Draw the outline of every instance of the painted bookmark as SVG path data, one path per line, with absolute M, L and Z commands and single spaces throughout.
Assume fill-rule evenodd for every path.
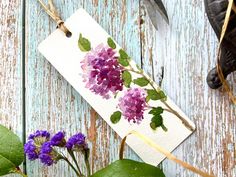
M 46 58 L 64 77 L 83 97 L 97 112 L 122 138 L 130 131 L 135 130 L 148 137 L 169 151 L 173 150 L 194 131 L 195 126 L 188 118 L 150 78 L 129 56 L 94 20 L 86 11 L 80 9 L 65 21 L 65 26 L 72 32 L 72 36 L 68 38 L 58 29 L 55 31 L 39 45 L 39 50 Z M 134 137 L 130 137 L 127 143 L 144 161 L 153 165 L 159 164 L 165 157 L 147 145 L 139 141 Z

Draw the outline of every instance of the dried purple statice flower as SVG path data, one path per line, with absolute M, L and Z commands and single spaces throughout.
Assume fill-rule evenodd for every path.
M 140 88 L 130 88 L 125 92 L 124 96 L 119 99 L 119 102 L 118 107 L 119 107 L 121 111 L 123 116 L 130 122 L 131 121 L 133 121 L 133 123 L 139 123 L 142 121 L 144 112 L 147 106 L 146 99 L 146 93 L 144 89 Z
M 84 134 L 81 133 L 77 133 L 79 134 L 76 134 L 69 138 L 69 139 L 66 144 L 67 149 L 70 150 L 83 150 L 88 148 L 88 146 L 86 142 L 86 138 Z
M 40 160 L 44 165 L 51 166 L 54 162 L 54 161 L 50 155 L 51 154 L 40 154 L 39 156 Z
M 63 131 L 59 131 L 61 132 L 56 133 L 51 139 L 50 141 L 52 146 L 57 146 L 64 147 L 66 143 L 65 136 L 65 132 Z
M 44 164 L 48 166 L 50 166 L 54 163 L 56 163 L 59 159 L 58 160 L 59 155 L 55 150 L 54 152 L 53 146 L 51 142 L 52 141 L 47 141 L 49 142 L 45 142 L 41 147 L 39 157 L 40 161 Z
M 50 133 L 48 131 L 44 130 L 38 130 L 34 133 L 29 135 L 28 139 L 30 140 L 31 139 L 35 141 L 39 141 L 38 143 L 42 144 L 43 143 L 46 141 L 48 141 L 50 137 Z
M 38 158 L 38 151 L 35 145 L 33 140 L 32 139 L 28 141 L 24 146 L 24 152 L 27 156 L 29 160 L 34 160 Z
M 81 61 L 82 66 L 81 66 L 84 72 L 83 76 L 84 80 L 85 83 L 86 81 L 86 87 L 90 89 L 94 93 L 99 95 L 106 99 L 110 98 L 112 93 L 113 95 L 117 93 L 117 91 L 122 91 L 123 87 L 122 72 L 124 69 L 118 62 L 118 57 L 114 55 L 117 53 L 111 48 L 107 47 L 102 44 L 101 44 L 96 47 L 96 48 L 92 50 L 88 53 L 87 54 L 82 62 Z
M 38 158 L 39 157 L 40 149 L 41 145 L 46 142 L 49 141 L 50 135 L 50 133 L 46 131 L 42 130 L 37 130 L 37 131 L 29 136 L 28 139 L 27 143 L 24 146 L 24 151 L 27 156 L 29 160 L 34 160 Z

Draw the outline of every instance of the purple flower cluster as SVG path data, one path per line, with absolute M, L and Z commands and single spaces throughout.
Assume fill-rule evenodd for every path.
M 40 148 L 39 148 L 44 142 L 48 141 L 50 137 L 50 133 L 46 131 L 42 130 L 37 130 L 34 134 L 30 134 L 28 138 L 28 142 L 24 145 L 24 151 L 27 156 L 28 156 L 29 160 L 34 160 L 38 158 L 39 158 Z
M 66 142 L 65 141 L 65 132 L 59 132 L 53 136 L 50 141 L 52 146 L 62 146 L 63 147 L 64 146 Z
M 57 161 L 53 161 L 56 160 L 56 153 L 53 153 L 53 149 L 52 144 L 49 140 L 48 142 L 45 142 L 41 147 L 40 153 L 39 156 L 40 161 L 44 164 L 48 166 L 52 165 L 52 164 Z
M 30 134 L 29 138 L 27 139 L 31 139 L 36 140 L 34 139 L 39 138 L 43 140 L 45 137 L 45 139 L 49 139 L 50 137 L 50 133 L 48 131 L 42 130 L 37 130 L 34 134 Z
M 24 146 L 24 151 L 26 155 L 27 155 L 29 160 L 34 160 L 39 158 L 43 164 L 50 166 L 51 165 L 57 161 L 57 155 L 53 150 L 53 146 L 57 146 L 62 145 L 65 140 L 64 141 L 65 133 L 63 132 L 59 132 L 52 137 L 50 141 L 50 133 L 46 131 L 42 130 L 37 130 L 35 133 L 30 135 L 28 139 L 28 141 Z
M 107 47 L 102 44 L 101 44 L 92 50 L 88 53 L 87 54 L 82 62 L 82 66 L 81 66 L 84 72 L 83 79 L 84 77 L 84 82 L 86 82 L 86 87 L 90 89 L 94 93 L 99 95 L 106 99 L 110 98 L 111 94 L 113 94 L 113 95 L 118 91 L 122 91 L 123 87 L 122 72 L 124 69 L 123 67 L 119 65 L 117 56 L 115 56 L 116 52 L 111 48 Z
M 85 149 L 87 148 L 87 144 L 85 139 L 86 137 L 81 133 L 74 135 L 66 142 L 65 137 L 65 132 L 61 131 L 57 133 L 53 136 L 50 139 L 50 135 L 49 132 L 40 130 L 41 131 L 37 130 L 35 133 L 30 135 L 28 139 L 28 141 L 24 146 L 24 151 L 27 156 L 29 160 L 33 160 L 40 159 L 40 161 L 44 164 L 48 166 L 50 166 L 54 163 L 55 163 L 63 157 L 55 150 L 56 145 L 58 147 L 66 148 L 71 150 L 75 149 L 78 150 Z
M 130 88 L 125 92 L 124 96 L 119 99 L 119 103 L 118 106 L 122 112 L 123 116 L 130 122 L 132 119 L 133 123 L 139 123 L 142 121 L 144 112 L 147 106 L 146 99 L 146 93 L 144 89 L 140 88 Z
M 68 140 L 66 145 L 67 149 L 72 150 L 72 149 L 76 150 L 87 149 L 87 144 L 85 139 L 86 137 L 81 133 L 79 133 L 74 135 L 70 138 L 68 139 L 70 140 Z
M 34 143 L 34 140 L 30 139 L 24 146 L 24 151 L 26 155 L 27 155 L 29 160 L 34 160 L 38 158 L 38 150 L 39 152 L 38 147 L 37 149 Z

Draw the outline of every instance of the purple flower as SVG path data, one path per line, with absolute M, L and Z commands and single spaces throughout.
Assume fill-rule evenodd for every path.
M 123 67 L 119 65 L 117 56 L 115 56 L 115 51 L 111 48 L 107 47 L 102 44 L 101 44 L 87 54 L 82 62 L 81 61 L 82 66 L 81 66 L 84 72 L 83 76 L 84 80 L 85 83 L 86 81 L 86 87 L 90 89 L 94 93 L 99 95 L 106 99 L 110 98 L 112 93 L 113 95 L 118 91 L 122 91 L 123 87 L 122 72 L 124 68 Z
M 51 166 L 54 162 L 53 158 L 49 155 L 51 154 L 40 154 L 39 157 L 41 162 L 46 165 L 49 166 Z
M 71 150 L 73 149 L 80 150 L 87 149 L 87 144 L 85 139 L 86 137 L 81 133 L 77 133 L 79 134 L 76 134 L 69 138 L 69 139 L 66 144 L 67 149 Z
M 118 106 L 122 112 L 123 116 L 130 122 L 131 120 L 135 123 L 139 123 L 142 121 L 144 112 L 147 106 L 146 99 L 146 91 L 141 88 L 129 88 L 125 93 L 123 97 L 119 99 L 119 103 Z
M 27 156 L 29 160 L 34 160 L 38 158 L 38 151 L 35 145 L 34 146 L 34 142 L 33 140 L 29 140 L 24 146 L 24 151 Z
M 66 143 L 65 138 L 65 132 L 61 132 L 61 131 L 57 133 L 50 139 L 52 140 L 50 140 L 52 145 L 54 146 L 58 146 L 63 147 L 65 144 Z
M 50 136 L 49 132 L 42 130 L 37 130 L 36 132 L 32 134 L 28 137 L 28 141 L 24 146 L 24 151 L 27 156 L 29 160 L 34 160 L 38 158 L 39 156 L 41 145 L 49 140 Z
M 53 148 L 51 142 L 49 141 L 47 142 L 45 142 L 41 147 L 39 157 L 40 161 L 44 164 L 48 166 L 49 166 L 56 162 L 55 157 L 56 157 L 56 153 L 53 152 Z
M 51 142 L 49 141 L 47 142 L 45 142 L 41 147 L 40 153 L 44 153 L 42 154 L 47 153 L 51 153 L 53 149 L 52 146 Z
M 45 137 L 47 139 L 51 138 L 50 137 L 50 133 L 48 131 L 42 130 L 37 130 L 34 134 L 30 134 L 28 138 L 29 139 L 34 139 L 38 137 Z

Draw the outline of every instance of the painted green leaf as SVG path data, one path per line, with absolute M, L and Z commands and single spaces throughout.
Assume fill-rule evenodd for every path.
M 119 122 L 121 118 L 121 112 L 119 111 L 114 112 L 111 116 L 110 119 L 113 124 L 115 124 Z
M 153 89 L 149 89 L 147 90 L 148 96 L 151 100 L 155 100 L 166 99 L 166 96 L 164 92 L 162 91 L 158 91 L 157 93 L 157 91 Z
M 155 122 L 151 122 L 150 125 L 150 127 L 154 130 L 158 129 L 157 128 L 157 126 Z
M 23 162 L 24 158 L 23 145 L 20 140 L 18 136 L 5 127 L 1 125 L 0 126 L 0 176 L 8 174 L 15 170 L 16 166 L 17 167 Z
M 124 85 L 129 88 L 132 81 L 132 75 L 129 73 L 131 72 L 125 71 L 122 73 L 122 78 L 124 82 Z
M 157 115 L 153 116 L 153 117 L 151 121 L 155 123 L 156 127 L 160 127 L 163 123 L 163 117 L 160 115 Z
M 118 61 L 121 65 L 127 67 L 125 66 L 129 66 L 129 61 L 127 59 L 119 58 L 118 57 Z
M 146 102 L 149 102 L 150 101 L 150 97 L 148 95 L 146 98 Z
M 147 86 L 149 82 L 145 77 L 141 77 L 143 78 L 138 78 L 133 81 L 134 83 L 134 84 L 138 85 L 142 87 Z
M 156 130 L 156 128 L 161 127 L 163 127 L 161 128 L 165 131 L 167 131 L 167 129 L 164 125 L 163 122 L 163 118 L 159 113 L 158 115 L 154 115 L 152 119 L 151 120 L 150 127 L 154 130 Z
M 161 169 L 154 166 L 148 164 L 135 161 L 126 159 L 122 160 L 118 160 L 114 162 L 113 163 L 92 175 L 91 177 L 166 177 Z
M 162 107 L 158 107 L 156 108 L 152 108 L 149 112 L 149 114 L 155 115 L 159 115 L 163 113 L 163 111 L 164 111 Z
M 118 61 L 122 66 L 126 66 L 125 67 L 129 65 L 129 61 L 130 59 L 127 53 L 122 49 L 119 50 L 120 58 L 119 56 Z
M 109 46 L 110 47 L 113 49 L 115 49 L 116 48 L 116 44 L 115 43 L 110 36 L 107 41 L 107 43 Z
M 119 50 L 120 58 L 123 59 L 127 59 L 128 61 L 129 57 L 128 54 L 122 49 Z
M 91 45 L 89 40 L 83 37 L 81 33 L 80 34 L 78 42 L 78 45 L 81 51 L 86 52 L 91 50 Z

